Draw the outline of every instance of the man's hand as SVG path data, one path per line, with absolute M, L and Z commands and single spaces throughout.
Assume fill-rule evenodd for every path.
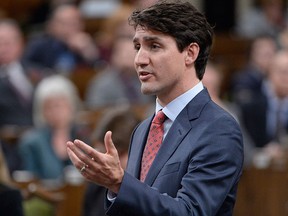
M 112 139 L 112 132 L 108 131 L 105 136 L 104 141 L 105 143 L 106 153 L 101 153 L 96 150 L 83 142 L 84 141 L 76 140 L 74 142 L 68 141 L 67 144 L 67 151 L 70 158 L 75 167 L 76 167 L 87 180 L 94 182 L 107 188 L 114 193 L 118 193 L 123 178 L 124 172 L 123 168 L 121 167 L 119 158 L 117 150 L 114 145 Z

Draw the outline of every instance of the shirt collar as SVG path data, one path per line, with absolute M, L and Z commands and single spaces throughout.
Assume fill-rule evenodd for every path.
M 156 106 L 155 113 L 162 109 L 162 110 L 167 117 L 171 120 L 174 121 L 178 115 L 189 102 L 200 92 L 204 89 L 204 87 L 201 81 L 199 83 L 192 88 L 176 98 L 164 107 L 161 106 L 156 99 Z

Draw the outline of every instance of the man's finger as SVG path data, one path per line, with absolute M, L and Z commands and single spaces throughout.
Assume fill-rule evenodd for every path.
M 113 142 L 112 137 L 112 133 L 111 131 L 107 131 L 104 138 L 105 147 L 106 147 L 107 154 L 113 155 L 117 155 L 117 153 L 118 155 L 117 150 Z
M 74 144 L 72 142 L 68 141 L 67 144 L 67 152 L 70 159 L 74 166 L 79 169 L 83 163 L 81 161 L 74 152 L 71 148 Z
M 76 140 L 75 139 L 74 144 L 82 153 L 80 156 L 80 154 L 76 155 L 84 162 L 89 165 L 90 165 L 92 161 L 101 161 L 102 155 L 104 155 L 100 152 L 99 152 L 84 142 L 80 140 Z

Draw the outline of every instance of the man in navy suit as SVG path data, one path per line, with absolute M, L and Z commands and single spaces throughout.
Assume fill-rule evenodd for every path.
M 162 110 L 167 117 L 164 123 L 164 138 L 161 146 L 144 181 L 140 181 L 141 161 L 151 123 L 152 117 L 145 120 L 139 125 L 132 134 L 127 167 L 125 171 L 121 168 L 117 151 L 114 146 L 111 131 L 107 132 L 104 140 L 106 148 L 106 154 L 98 152 L 81 141 L 67 142 L 67 151 L 73 163 L 87 180 L 107 187 L 106 201 L 107 215 L 136 216 L 169 216 L 206 215 L 231 216 L 236 198 L 237 185 L 241 175 L 243 160 L 243 148 L 241 131 L 234 118 L 213 102 L 201 81 L 204 73 L 212 42 L 213 32 L 205 17 L 189 3 L 161 1 L 148 8 L 132 13 L 129 19 L 130 24 L 135 27 L 136 32 L 133 41 L 136 52 L 134 63 L 140 80 L 142 93 L 156 96 L 156 106 L 155 111 Z

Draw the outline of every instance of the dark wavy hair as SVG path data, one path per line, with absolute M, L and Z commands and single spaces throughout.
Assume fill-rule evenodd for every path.
M 192 43 L 196 43 L 200 46 L 200 51 L 198 56 L 195 62 L 195 68 L 197 76 L 201 81 L 206 70 L 205 69 L 209 57 L 213 39 L 213 30 L 203 14 L 196 9 L 192 4 L 188 2 L 174 1 L 158 1 L 157 3 L 147 8 L 142 10 L 136 9 L 131 15 L 128 20 L 130 25 L 136 29 L 137 26 L 141 26 L 148 29 L 158 31 L 171 36 L 175 39 L 179 51 L 181 52 L 188 46 Z

